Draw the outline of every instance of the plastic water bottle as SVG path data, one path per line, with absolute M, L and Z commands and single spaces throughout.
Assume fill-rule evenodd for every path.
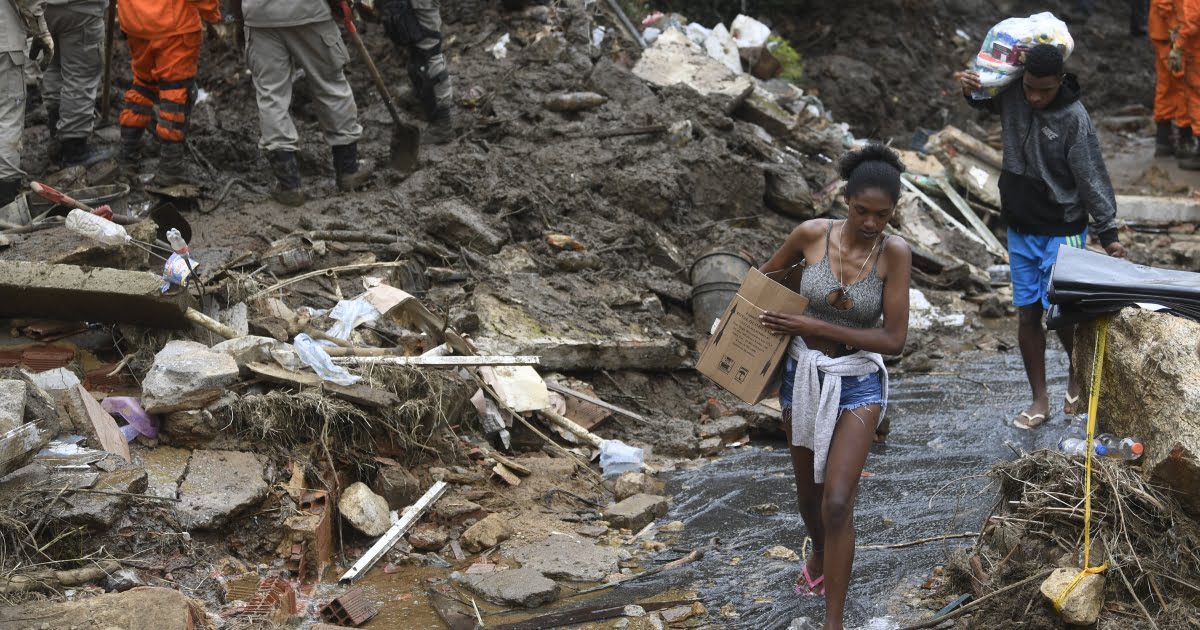
M 1072 437 L 1068 437 L 1061 440 L 1058 445 L 1058 450 L 1063 453 L 1069 456 L 1086 456 L 1089 446 L 1088 441 L 1084 439 Z
M 1102 457 L 1114 457 L 1119 442 L 1115 435 L 1108 433 L 1102 433 L 1095 436 L 1095 454 Z
M 1117 452 L 1121 458 L 1129 461 L 1133 461 L 1141 458 L 1144 450 L 1144 446 L 1140 438 L 1133 437 L 1126 437 L 1119 442 Z

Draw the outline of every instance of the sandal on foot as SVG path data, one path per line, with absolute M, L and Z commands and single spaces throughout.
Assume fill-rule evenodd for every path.
M 1037 427 L 1046 421 L 1046 415 L 1040 413 L 1031 415 L 1027 412 L 1021 412 L 1018 417 L 1013 422 L 1013 426 L 1020 429 L 1029 430 Z M 1022 418 L 1026 419 L 1023 422 Z
M 805 581 L 807 588 L 807 592 L 803 591 L 800 584 L 795 584 L 793 589 L 795 594 L 799 595 L 818 596 L 823 597 L 825 594 L 825 587 L 822 583 L 824 579 L 824 574 L 814 579 L 812 579 L 806 564 L 804 564 L 801 575 Z
M 1081 398 L 1081 395 L 1077 395 L 1073 397 L 1068 393 L 1064 397 L 1064 414 L 1072 416 L 1078 415 L 1080 414 L 1080 410 L 1074 408 L 1075 403 L 1079 402 Z M 1067 411 L 1069 406 L 1073 410 Z

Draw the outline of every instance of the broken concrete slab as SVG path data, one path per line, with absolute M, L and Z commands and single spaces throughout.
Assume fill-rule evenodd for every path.
M 459 540 L 464 550 L 477 553 L 500 544 L 510 538 L 514 532 L 506 517 L 499 514 L 490 514 L 464 531 Z
M 156 414 L 201 409 L 218 399 L 227 387 L 238 380 L 239 370 L 236 361 L 228 354 L 213 351 L 205 345 L 190 341 L 176 340 L 170 342 L 155 355 L 154 363 L 143 382 L 143 406 L 147 413 Z
M 62 421 L 54 398 L 42 388 L 37 385 L 31 375 L 18 368 L 0 369 L 0 379 L 23 382 L 25 386 L 25 394 L 23 418 L 23 422 L 37 424 L 39 428 L 56 436 L 60 430 Z
M 50 513 L 65 523 L 97 529 L 107 529 L 112 527 L 120 516 L 126 513 L 131 498 L 128 494 L 143 494 L 147 488 L 148 480 L 146 471 L 138 468 L 129 468 L 108 472 L 101 472 L 91 489 L 101 493 L 66 493 L 54 503 Z
M 184 529 L 214 529 L 226 523 L 233 517 L 262 501 L 266 496 L 268 487 L 263 478 L 263 460 L 257 454 L 235 451 L 197 450 L 192 453 L 186 476 L 179 489 L 180 502 L 175 509 L 177 518 Z
M 1200 324 L 1185 318 L 1128 307 L 1112 317 L 1109 329 L 1097 418 L 1101 430 L 1120 436 L 1142 437 L 1144 448 L 1141 466 L 1153 482 L 1173 490 L 1172 494 L 1193 516 L 1200 516 L 1200 420 L 1195 412 L 1200 406 Z M 1096 323 L 1090 322 L 1076 327 L 1074 363 L 1079 367 L 1085 402 L 1091 385 Z M 1137 392 L 1137 395 L 1121 395 L 1122 392 Z
M 426 230 L 429 234 L 458 246 L 464 246 L 488 254 L 497 254 L 508 239 L 490 226 L 481 214 L 458 199 L 450 199 L 434 206 L 425 220 Z
M 145 449 L 139 452 L 140 461 L 146 471 L 148 478 L 147 494 L 154 496 L 169 498 L 178 498 L 179 485 L 185 474 L 191 454 L 190 450 L 160 445 L 152 449 Z
M 191 302 L 190 296 L 183 292 L 165 296 L 159 291 L 163 280 L 155 274 L 107 268 L 23 262 L 0 261 L 0 316 L 30 316 L 75 321 L 84 313 L 89 321 L 130 324 L 153 327 L 182 328 L 188 324 L 184 314 Z
M 594 540 L 556 533 L 540 542 L 516 547 L 507 552 L 509 556 L 521 563 L 523 568 L 532 568 L 551 578 L 585 582 L 600 582 L 607 576 L 619 571 L 620 552 L 616 548 L 597 545 Z
M 206 619 L 202 604 L 189 599 L 177 590 L 157 587 L 137 587 L 122 593 L 98 595 L 77 601 L 63 602 L 40 601 L 21 605 L 0 608 L 0 630 L 26 630 L 32 628 L 119 628 L 123 630 L 188 630 L 205 627 Z
M 27 392 L 27 386 L 24 381 L 14 380 L 0 380 L 0 433 L 6 433 L 24 424 L 24 420 Z
M 464 524 L 468 520 L 478 521 L 486 517 L 489 513 L 483 507 L 462 497 L 450 495 L 443 498 L 436 503 L 433 510 L 436 520 L 452 526 Z
M 1200 202 L 1190 197 L 1162 197 L 1123 195 L 1117 195 L 1116 199 L 1119 219 L 1139 223 L 1200 223 Z
M 382 497 L 372 492 L 368 486 L 361 482 L 356 482 L 347 488 L 342 494 L 338 502 L 339 511 L 348 523 L 366 535 L 374 537 L 383 535 L 391 526 L 387 501 Z
M 19 468 L 31 459 L 36 451 L 48 442 L 49 438 L 47 432 L 40 431 L 35 424 L 27 423 L 0 435 L 0 477 Z
M 557 599 L 559 592 L 559 585 L 536 570 L 527 568 L 519 568 L 481 574 L 466 574 L 455 572 L 451 574 L 450 579 L 494 603 L 532 608 L 548 603 Z
M 534 292 L 540 293 L 539 304 L 523 301 L 514 289 L 478 287 L 474 294 L 475 310 L 480 319 L 480 329 L 475 341 L 481 352 L 500 354 L 541 356 L 543 368 L 552 370 L 607 369 L 669 370 L 682 367 L 687 353 L 682 343 L 650 321 L 639 324 L 622 322 L 616 311 L 596 303 L 585 313 L 576 305 L 567 304 L 567 298 L 548 286 L 541 292 L 546 280 L 530 275 L 530 298 Z M 576 288 L 581 294 L 597 287 L 583 280 Z
M 739 99 L 753 87 L 753 80 L 747 75 L 734 73 L 722 63 L 708 56 L 702 48 L 693 42 L 683 33 L 676 29 L 669 29 L 658 37 L 652 46 L 643 51 L 641 58 L 632 70 L 635 75 L 655 85 L 666 86 L 683 83 L 703 95 L 718 95 Z
M 621 501 L 605 510 L 604 516 L 611 526 L 635 531 L 639 530 L 667 513 L 669 506 L 669 499 L 665 496 L 646 494 L 637 494 Z

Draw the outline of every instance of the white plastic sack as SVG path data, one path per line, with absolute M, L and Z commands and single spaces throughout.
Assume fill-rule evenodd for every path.
M 600 464 L 605 477 L 641 470 L 644 466 L 644 452 L 642 448 L 633 447 L 625 444 L 619 440 L 601 440 L 599 445 L 600 451 Z
M 367 299 L 360 298 L 353 300 L 340 300 L 328 316 L 337 322 L 326 333 L 331 336 L 343 340 L 349 340 L 352 331 L 361 324 L 376 321 L 381 314 Z
M 294 346 L 300 359 L 322 378 L 339 385 L 349 386 L 358 382 L 361 377 L 349 373 L 346 369 L 334 364 L 325 349 L 308 335 L 302 333 L 295 336 Z
M 501 36 L 497 42 L 489 48 L 489 50 L 495 59 L 500 60 L 501 59 L 505 59 L 507 55 L 507 45 L 510 40 L 510 35 L 507 33 Z
M 972 98 L 979 99 L 992 98 L 1003 88 L 1023 74 L 1023 53 L 1033 46 L 1044 43 L 1058 46 L 1067 60 L 1073 51 L 1074 43 L 1066 24 L 1048 11 L 1023 18 L 1008 18 L 995 25 L 988 33 L 975 60 L 974 69 L 979 74 L 982 88 L 972 94 Z

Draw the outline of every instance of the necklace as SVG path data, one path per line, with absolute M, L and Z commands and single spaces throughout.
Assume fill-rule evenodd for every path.
M 842 278 L 835 275 L 835 279 L 840 287 L 840 296 L 833 299 L 832 305 L 841 308 L 839 305 L 845 305 L 844 310 L 848 310 L 853 307 L 853 302 L 848 295 L 849 286 L 855 284 L 865 269 L 865 266 L 872 256 L 878 244 L 880 239 L 873 241 L 872 247 L 859 270 L 849 284 L 843 282 Z M 840 242 L 839 247 L 839 269 L 844 275 L 844 262 L 843 255 L 846 248 L 844 244 Z M 843 236 L 845 221 L 837 227 L 839 227 L 839 240 Z

